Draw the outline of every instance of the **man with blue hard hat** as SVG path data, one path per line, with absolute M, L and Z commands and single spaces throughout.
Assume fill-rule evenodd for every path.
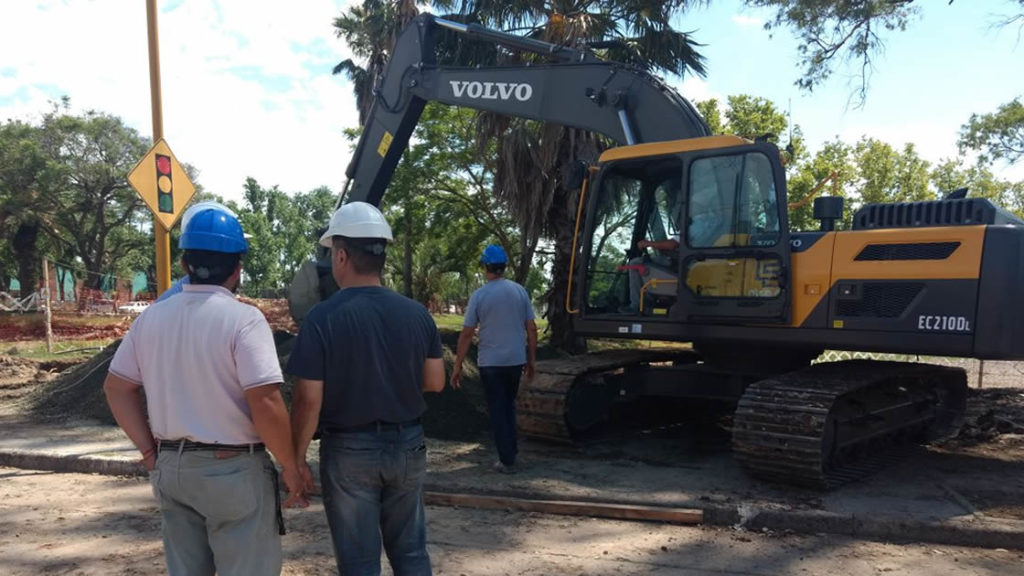
M 498 472 L 510 473 L 514 471 L 518 451 L 515 404 L 521 376 L 525 374 L 528 379 L 534 376 L 537 336 L 534 312 L 528 294 L 522 286 L 503 277 L 509 259 L 501 245 L 491 244 L 484 249 L 480 261 L 485 270 L 486 284 L 471 294 L 459 339 L 450 384 L 457 390 L 461 385 L 462 365 L 479 325 L 478 362 L 481 382 L 485 391 L 495 444 L 500 459 L 493 465 Z
M 184 231 L 194 215 L 207 210 L 218 210 L 228 215 L 233 218 L 237 218 L 236 213 L 226 206 L 218 202 L 212 201 L 206 201 L 194 204 L 185 211 L 181 219 L 181 230 Z M 172 283 L 171 286 L 158 297 L 155 302 L 160 302 L 182 291 L 183 286 L 190 283 L 188 273 L 186 275 Z M 251 237 L 247 234 L 243 234 L 245 240 Z
M 239 302 L 234 295 L 241 273 L 241 258 L 249 248 L 238 219 L 222 210 L 208 208 L 192 214 L 178 242 L 190 280 L 178 296 L 149 306 L 135 321 L 113 356 L 104 388 L 112 414 L 140 452 L 161 509 L 163 538 L 168 572 L 172 575 L 212 574 L 257 575 L 281 573 L 281 536 L 284 530 L 279 504 L 278 473 L 267 454 L 268 449 L 282 467 L 281 475 L 290 494 L 284 505 L 306 505 L 302 480 L 298 472 L 286 406 L 279 390 L 283 379 L 269 325 L 259 309 Z

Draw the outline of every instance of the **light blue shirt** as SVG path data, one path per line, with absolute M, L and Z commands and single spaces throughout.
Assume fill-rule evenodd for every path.
M 471 295 L 467 308 L 463 327 L 479 327 L 478 366 L 511 366 L 524 365 L 526 361 L 526 322 L 534 320 L 534 313 L 530 299 L 524 288 L 513 281 L 502 278 L 488 282 Z
M 189 276 L 186 275 L 176 281 L 164 292 L 156 299 L 154 303 L 163 301 L 170 297 L 183 291 L 183 286 L 190 284 Z

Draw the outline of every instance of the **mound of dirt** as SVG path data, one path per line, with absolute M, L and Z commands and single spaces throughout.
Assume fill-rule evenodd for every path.
M 97 420 L 104 423 L 116 424 L 110 412 L 102 389 L 110 361 L 121 340 L 116 340 L 90 359 L 63 373 L 55 379 L 38 385 L 27 397 L 28 410 L 33 416 L 44 419 L 76 420 L 81 419 Z
M 272 330 L 286 332 L 293 334 L 298 333 L 298 328 L 291 316 L 286 299 L 256 299 L 243 296 L 239 296 L 239 301 L 259 308 L 266 318 Z
M 119 344 L 117 340 L 88 361 L 64 373 L 52 381 L 39 383 L 27 396 L 27 404 L 32 415 L 41 419 L 93 420 L 109 424 L 116 424 L 106 402 L 102 387 L 110 361 Z M 464 367 L 463 385 L 460 390 L 452 390 L 448 385 L 442 393 L 425 395 L 428 408 L 423 417 L 425 431 L 433 438 L 455 440 L 473 440 L 489 433 L 489 424 L 483 392 L 476 367 L 472 360 L 476 356 L 472 349 Z M 283 367 L 287 361 L 294 343 L 294 335 L 280 330 L 274 333 L 279 359 Z M 12 374 L 15 369 L 23 380 L 31 380 L 39 368 L 35 363 L 14 358 L 8 361 Z M 446 373 L 450 374 L 458 332 L 442 331 L 442 339 L 445 352 Z M 293 388 L 291 378 L 287 377 L 282 391 L 289 405 Z M 0 362 L 0 374 L 6 365 Z
M 20 383 L 34 378 L 39 369 L 38 363 L 32 360 L 22 358 L 15 356 L 0 356 L 0 384 L 16 383 Z
M 967 410 L 964 423 L 959 433 L 953 441 L 960 445 L 969 446 L 992 441 L 1003 435 L 1024 435 L 1024 391 L 1019 388 L 994 388 L 981 390 L 973 389 L 969 391 Z

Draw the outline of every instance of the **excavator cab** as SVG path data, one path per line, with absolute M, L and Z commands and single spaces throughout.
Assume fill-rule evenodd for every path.
M 788 276 L 790 255 L 783 169 L 775 146 L 729 137 L 707 137 L 659 144 L 621 147 L 605 153 L 589 186 L 583 241 L 580 272 L 584 274 L 581 307 L 583 318 L 610 315 L 686 323 L 789 322 Z M 657 248 L 638 248 L 639 241 L 653 242 Z

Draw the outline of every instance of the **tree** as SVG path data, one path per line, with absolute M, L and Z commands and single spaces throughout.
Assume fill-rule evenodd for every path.
M 968 188 L 969 196 L 987 198 L 997 205 L 1009 210 L 1024 219 L 1024 182 L 1011 182 L 998 179 L 985 164 L 981 163 L 971 166 L 965 166 L 962 160 L 947 159 L 939 163 L 931 172 L 930 176 L 933 187 L 943 196 L 947 193 L 962 188 Z
M 433 103 L 427 106 L 414 136 L 415 143 L 408 155 L 411 163 L 421 166 L 417 181 L 426 186 L 425 194 L 437 201 L 434 210 L 441 214 L 456 213 L 465 215 L 472 223 L 460 232 L 453 230 L 452 240 L 456 242 L 473 242 L 467 263 L 455 267 L 460 270 L 475 269 L 481 242 L 487 241 L 501 244 L 509 255 L 511 276 L 518 282 L 524 282 L 531 266 L 536 248 L 536 239 L 528 238 L 522 230 L 516 231 L 517 222 L 494 193 L 495 167 L 495 148 L 493 142 L 487 142 L 482 149 L 476 141 L 476 113 L 470 110 Z M 447 214 L 441 222 L 452 220 Z
M 747 5 L 773 9 L 776 15 L 765 27 L 770 30 L 785 26 L 794 29 L 800 43 L 798 48 L 805 73 L 795 82 L 800 88 L 811 91 L 830 77 L 836 60 L 857 62 L 860 69 L 860 85 L 856 96 L 861 104 L 865 99 L 874 57 L 884 48 L 884 34 L 905 30 L 920 13 L 920 5 L 913 0 L 746 0 Z M 1018 6 L 1023 10 L 1019 14 L 1007 16 L 1001 24 L 1006 25 L 1024 21 L 1024 0 L 1004 0 L 1009 4 Z
M 70 246 L 87 271 L 94 273 L 90 278 L 91 286 L 101 288 L 102 274 L 113 273 L 126 274 L 125 258 L 134 251 L 145 249 L 146 234 L 142 229 L 145 211 L 144 203 L 127 182 L 127 174 L 149 148 L 149 143 L 119 118 L 108 114 L 90 110 L 81 115 L 73 115 L 55 110 L 44 116 L 42 124 L 44 147 L 50 157 L 62 166 L 65 174 L 55 199 L 54 221 L 61 232 L 60 238 Z
M 774 103 L 767 99 L 746 94 L 728 96 L 725 114 L 725 122 L 721 129 L 723 134 L 732 134 L 751 140 L 762 138 L 778 145 L 786 152 L 785 162 L 790 165 L 803 158 L 806 153 L 806 148 L 803 142 L 802 132 L 798 125 L 790 126 L 788 117 Z
M 250 252 L 245 256 L 243 269 L 244 281 L 240 291 L 249 296 L 256 297 L 281 293 L 303 264 L 316 256 L 317 242 L 331 215 L 336 201 L 336 194 L 324 185 L 308 192 L 289 195 L 275 186 L 266 189 L 250 176 L 244 184 L 244 204 L 240 207 L 228 202 L 229 207 L 236 210 L 244 231 L 250 235 Z
M 779 137 L 785 133 L 788 126 L 788 121 L 785 114 L 779 110 L 770 100 L 745 94 L 728 96 L 728 107 L 725 115 L 728 123 L 727 128 L 728 132 L 742 137 L 751 140 L 764 136 L 770 136 L 772 140 L 777 142 Z
M 930 178 L 930 164 L 918 156 L 912 144 L 906 144 L 903 150 L 898 152 L 889 144 L 870 138 L 862 138 L 854 148 L 853 159 L 856 169 L 856 187 L 860 204 L 917 201 L 934 199 L 935 193 L 929 188 Z
M 693 103 L 708 125 L 710 130 L 713 135 L 719 135 L 726 134 L 725 121 L 721 112 L 718 99 L 710 99 Z
M 336 196 L 328 187 L 319 187 L 307 193 L 300 193 L 290 196 L 275 186 L 265 189 L 254 178 L 248 177 L 244 186 L 244 205 L 238 209 L 239 219 L 245 232 L 251 235 L 250 242 L 251 249 L 245 258 L 244 272 L 245 280 L 241 289 L 244 294 L 254 297 L 280 293 L 294 276 L 302 264 L 314 257 L 320 233 L 332 214 Z
M 841 224 L 848 225 L 852 220 L 852 207 L 849 201 L 850 196 L 845 185 L 855 180 L 856 168 L 852 160 L 853 151 L 850 146 L 838 140 L 827 143 L 808 160 L 800 162 L 791 170 L 792 174 L 788 179 L 787 188 L 790 208 L 789 213 L 790 229 L 799 231 L 815 229 L 817 225 L 813 217 L 813 199 L 808 197 L 817 190 L 815 197 L 830 195 L 844 198 L 844 217 Z
M 958 145 L 961 153 L 967 150 L 973 150 L 980 153 L 979 159 L 983 162 L 988 163 L 999 160 L 1004 160 L 1011 165 L 1024 157 L 1024 104 L 1019 97 L 1012 101 L 1002 105 L 994 113 L 984 114 L 972 114 L 968 121 L 961 129 Z
M 0 256 L 0 290 L 7 290 L 8 278 L 16 267 L 22 294 L 35 292 L 40 275 L 40 244 L 45 233 L 54 230 L 53 213 L 53 200 L 56 187 L 61 179 L 61 168 L 48 157 L 42 146 L 41 132 L 38 128 L 19 121 L 8 121 L 0 126 L 0 237 L 5 240 Z
M 407 150 L 393 176 L 384 208 L 395 234 L 395 245 L 401 246 L 402 260 L 389 260 L 390 276 L 401 279 L 403 293 L 427 305 L 445 292 L 447 299 L 464 300 L 469 294 L 460 290 L 468 284 L 445 282 L 446 275 L 453 274 L 474 277 L 480 250 L 485 242 L 498 242 L 504 246 L 512 259 L 511 269 L 517 280 L 529 270 L 534 246 L 523 247 L 517 238 L 515 222 L 502 207 L 493 193 L 493 158 L 491 154 L 478 152 L 475 141 L 475 115 L 474 111 L 432 103 L 425 108 Z
M 570 185 L 569 168 L 577 162 L 594 160 L 607 144 L 597 136 L 577 129 L 482 113 L 479 133 L 484 141 L 496 140 L 497 150 L 495 193 L 515 215 L 526 238 L 545 238 L 553 245 L 552 284 L 546 298 L 551 344 L 569 351 L 577 348 L 564 298 L 569 279 L 573 228 L 580 190 Z M 608 59 L 629 62 L 642 68 L 679 75 L 704 72 L 703 58 L 697 51 L 699 45 L 687 34 L 671 27 L 671 18 L 693 3 L 682 0 L 652 3 L 641 0 L 570 0 L 555 3 L 539 0 L 464 3 L 447 1 L 433 3 L 439 9 L 460 11 L 453 18 L 485 25 L 553 43 L 574 45 L 600 42 L 601 51 Z M 541 57 L 506 52 L 490 47 L 476 52 L 461 51 L 463 65 L 490 64 L 499 60 L 509 64 L 536 61 Z
M 418 13 L 417 5 L 426 4 L 421 0 L 364 0 L 361 5 L 352 6 L 333 22 L 337 37 L 344 39 L 354 55 L 364 61 L 360 64 L 351 59 L 346 59 L 334 67 L 333 74 L 345 73 L 353 83 L 360 125 L 364 123 L 373 100 L 373 89 L 377 79 L 384 69 L 398 35 Z

